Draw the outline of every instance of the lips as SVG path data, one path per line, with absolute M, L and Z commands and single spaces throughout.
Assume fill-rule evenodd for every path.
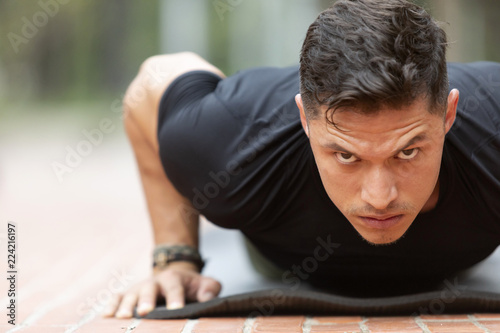
M 394 226 L 400 222 L 403 216 L 404 215 L 399 215 L 367 216 L 360 216 L 361 219 L 366 226 L 370 228 L 377 229 L 388 229 Z

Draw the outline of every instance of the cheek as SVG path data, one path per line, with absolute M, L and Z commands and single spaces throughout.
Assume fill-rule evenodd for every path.
M 427 156 L 419 161 L 418 163 L 407 163 L 406 165 L 402 165 L 398 174 L 398 189 L 400 196 L 406 199 L 410 198 L 414 198 L 421 201 L 428 198 L 430 194 L 434 190 L 439 173 L 441 162 L 440 154 L 435 154 L 432 156 Z

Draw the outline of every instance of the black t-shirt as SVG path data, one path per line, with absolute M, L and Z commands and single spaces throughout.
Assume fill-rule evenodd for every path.
M 295 271 L 300 278 L 320 286 L 333 287 L 350 294 L 349 287 L 359 291 L 361 285 L 387 293 L 395 284 L 432 283 L 481 261 L 494 251 L 500 242 L 500 63 L 481 62 L 470 64 L 448 64 L 450 87 L 460 90 L 457 119 L 446 137 L 440 174 L 440 192 L 437 206 L 429 212 L 419 214 L 403 238 L 391 245 L 379 246 L 370 245 L 361 237 L 328 197 L 322 184 L 307 137 L 303 132 L 294 98 L 299 91 L 298 68 L 259 68 L 242 71 L 224 79 L 205 71 L 189 72 L 176 79 L 166 91 L 160 104 L 158 132 L 161 160 L 167 175 L 179 192 L 193 202 L 194 207 L 214 223 L 223 227 L 240 229 L 265 256 L 284 270 Z M 286 273 L 283 281 L 292 283 L 293 278 Z

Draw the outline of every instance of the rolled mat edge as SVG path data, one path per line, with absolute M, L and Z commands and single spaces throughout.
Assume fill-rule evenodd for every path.
M 167 310 L 164 305 L 159 305 L 151 312 L 144 316 L 139 316 L 134 312 L 135 318 L 156 319 L 175 319 L 226 316 L 262 316 L 294 314 L 325 315 L 378 315 L 382 316 L 432 314 L 486 312 L 500 312 L 500 293 L 465 290 L 445 291 L 441 290 L 401 296 L 373 298 L 353 298 L 315 291 L 280 289 L 272 289 L 239 294 L 214 299 L 201 303 L 189 303 L 183 308 L 172 310 Z

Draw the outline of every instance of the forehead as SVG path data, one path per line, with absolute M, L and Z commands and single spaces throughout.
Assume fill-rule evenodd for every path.
M 418 101 L 410 105 L 398 109 L 382 108 L 375 113 L 365 114 L 357 110 L 337 110 L 333 115 L 331 120 L 335 123 L 335 126 L 331 124 L 323 116 L 311 121 L 311 133 L 316 136 L 319 144 L 327 147 L 333 143 L 359 151 L 368 150 L 374 154 L 390 151 L 417 136 L 431 137 L 443 130 L 443 117 L 430 113 L 425 102 Z M 326 113 L 326 107 L 322 111 Z

